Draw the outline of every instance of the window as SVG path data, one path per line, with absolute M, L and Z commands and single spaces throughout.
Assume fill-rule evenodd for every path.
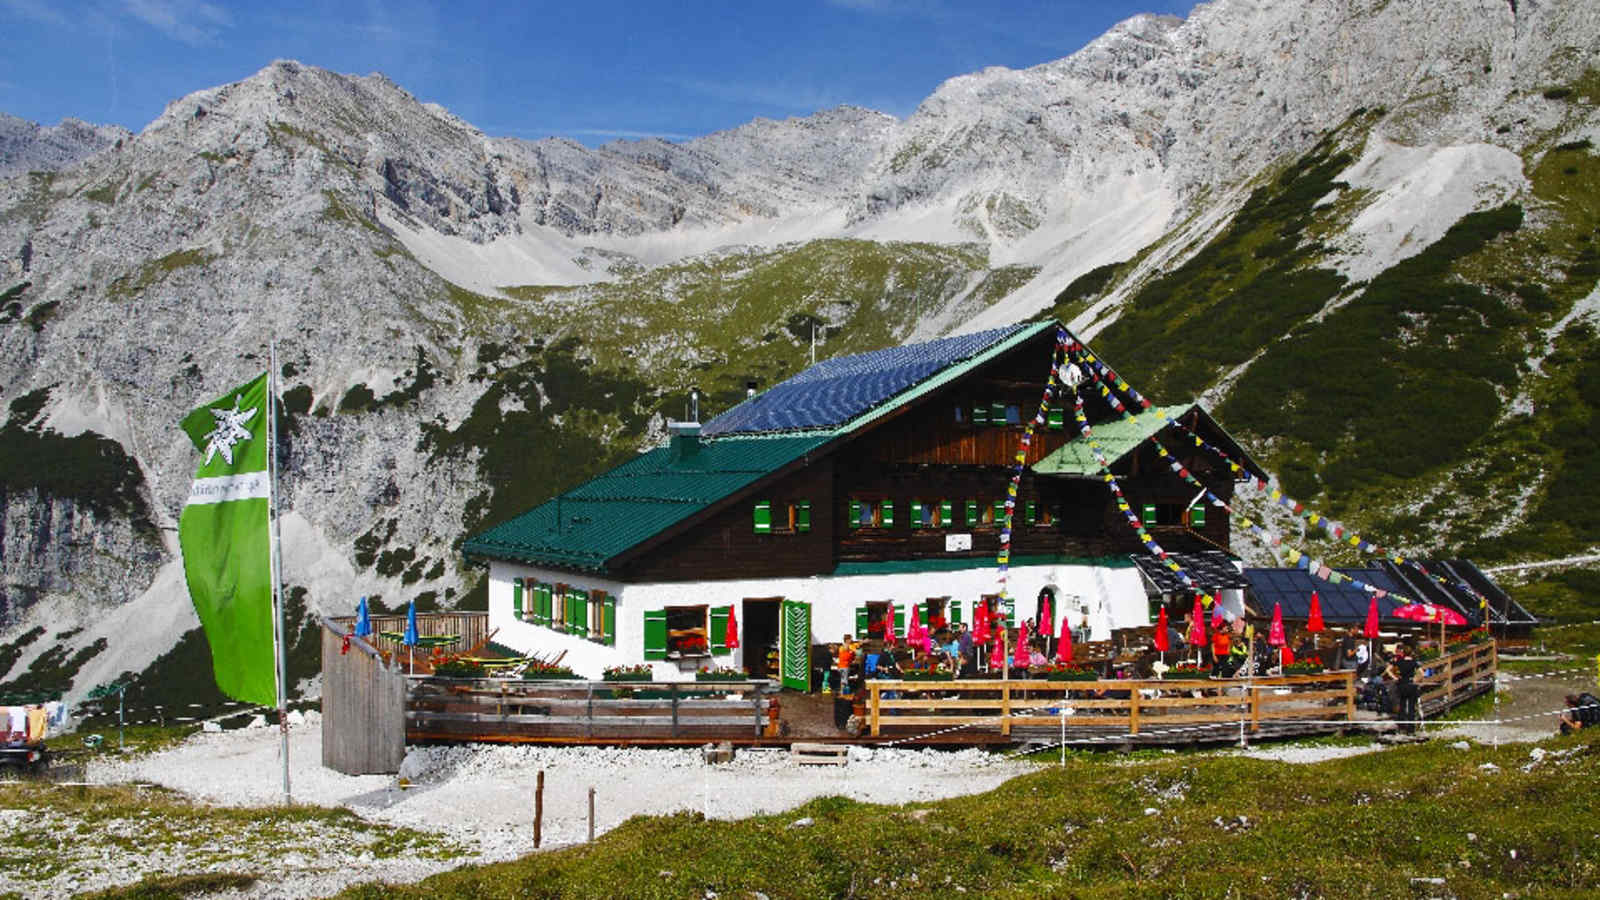
M 884 499 L 877 501 L 852 498 L 848 516 L 851 528 L 869 527 L 888 528 L 894 526 L 894 500 Z
M 856 622 L 856 637 L 863 639 L 882 639 L 884 635 L 884 626 L 891 605 L 891 601 L 872 601 L 856 608 L 855 614 Z M 896 633 L 897 637 L 904 639 L 905 604 L 897 604 L 895 613 Z
M 975 404 L 973 410 L 972 421 L 973 426 L 982 427 L 989 424 L 989 408 L 987 404 Z
M 948 614 L 950 597 L 931 597 L 924 601 L 922 618 L 925 625 L 935 631 L 948 627 L 952 624 Z
M 1016 426 L 1021 425 L 1021 413 L 1020 406 L 1016 405 L 1006 405 L 1004 409 L 1004 421 L 1007 426 Z
M 910 523 L 913 528 L 937 528 L 948 527 L 951 523 L 951 502 L 947 500 L 919 500 L 911 500 L 911 518 Z
M 669 607 L 645 613 L 645 658 L 674 658 L 709 655 L 708 606 Z
M 811 507 L 809 501 L 802 500 L 778 505 L 775 513 L 773 501 L 764 500 L 755 502 L 753 509 L 753 528 L 755 534 L 794 533 L 809 533 L 811 526 Z
M 589 593 L 589 601 L 587 605 L 587 637 L 592 640 L 604 643 L 607 631 L 606 624 L 607 598 L 605 592 L 598 590 L 594 590 Z
M 959 404 L 954 407 L 954 420 L 955 424 L 960 425 L 966 424 L 966 417 L 965 408 Z

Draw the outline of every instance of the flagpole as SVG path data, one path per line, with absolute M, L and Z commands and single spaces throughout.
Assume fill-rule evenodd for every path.
M 269 448 L 269 569 L 271 577 L 273 630 L 277 677 L 277 699 L 281 745 L 283 797 L 285 805 L 292 804 L 289 763 L 289 739 L 287 713 L 287 700 L 286 641 L 281 581 L 282 568 L 277 495 L 278 465 L 276 422 L 277 369 L 275 339 L 269 341 L 269 363 L 267 401 L 267 417 Z

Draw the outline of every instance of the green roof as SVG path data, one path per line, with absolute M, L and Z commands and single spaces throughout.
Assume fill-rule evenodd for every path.
M 829 440 L 831 435 L 703 437 L 694 451 L 683 455 L 673 445 L 684 438 L 675 438 L 668 446 L 651 450 L 540 506 L 478 534 L 462 544 L 466 555 L 603 571 L 609 559 L 789 464 Z
M 1138 415 L 1119 420 L 1091 426 L 1092 438 L 1100 447 L 1108 463 L 1113 464 L 1133 450 L 1141 443 L 1167 427 L 1168 419 L 1175 419 L 1195 407 L 1191 404 L 1165 407 L 1154 407 Z M 1037 474 L 1079 477 L 1095 477 L 1101 474 L 1101 469 L 1088 440 L 1080 436 L 1045 457 L 1031 467 Z

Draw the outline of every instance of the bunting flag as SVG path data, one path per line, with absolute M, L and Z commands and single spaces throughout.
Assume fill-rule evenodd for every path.
M 1012 474 L 1007 489 L 996 560 L 1000 597 L 1008 596 L 1008 584 L 1010 549 L 1013 532 L 1015 513 L 1022 475 L 1026 467 L 1028 451 L 1031 446 L 1036 428 L 1044 424 L 1048 416 L 1050 405 L 1058 390 L 1058 372 L 1070 349 L 1076 342 L 1070 342 L 1067 330 L 1058 326 L 1056 333 L 1056 344 L 1053 350 L 1050 368 L 1036 413 L 1026 425 L 1015 454 Z

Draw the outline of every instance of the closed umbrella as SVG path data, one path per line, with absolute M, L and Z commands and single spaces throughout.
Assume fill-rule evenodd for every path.
M 977 644 L 987 644 L 992 638 L 990 624 L 990 618 L 987 603 L 981 600 L 975 606 L 975 620 L 973 630 L 973 641 Z
M 1047 639 L 1053 635 L 1053 612 L 1048 591 L 1041 591 L 1039 605 L 1038 620 L 1037 625 L 1039 633 Z M 1048 654 L 1048 645 L 1045 650 Z
M 1282 617 L 1281 602 L 1275 602 L 1268 637 L 1268 645 L 1278 649 L 1281 667 L 1284 660 L 1284 653 L 1283 649 L 1287 643 Z
M 1326 628 L 1321 610 L 1318 592 L 1314 590 L 1310 598 L 1310 606 L 1306 628 L 1308 632 L 1318 633 L 1323 632 Z
M 997 629 L 994 638 L 989 662 L 992 670 L 1002 670 L 1006 664 L 1005 642 L 1003 632 Z
M 1028 624 L 1024 621 L 1018 625 L 1018 636 L 1013 655 L 1013 665 L 1025 670 L 1030 664 L 1030 657 L 1028 645 Z
M 414 674 L 414 648 L 418 642 L 418 635 L 416 617 L 415 599 L 414 598 L 408 609 L 407 626 L 403 636 L 403 644 L 413 649 L 408 650 L 408 670 Z
M 895 606 L 892 601 L 888 607 L 884 624 L 883 633 L 883 638 L 885 645 L 891 647 L 895 646 L 898 640 L 895 625 Z
M 738 634 L 738 626 L 736 618 L 736 607 L 730 606 L 724 635 L 725 647 L 729 650 L 739 649 L 740 645 Z
M 1197 593 L 1194 599 L 1194 606 L 1191 618 L 1191 627 L 1186 639 L 1194 648 L 1202 647 L 1206 642 L 1205 619 L 1201 595 Z
M 1363 635 L 1370 640 L 1379 637 L 1379 616 L 1377 596 L 1373 594 L 1370 600 L 1369 607 L 1364 626 Z
M 906 637 L 908 645 L 915 646 L 921 643 L 923 628 L 920 617 L 920 609 L 919 604 L 913 603 L 911 607 L 911 617 L 907 627 Z
M 353 631 L 354 635 L 363 637 L 371 635 L 373 631 L 370 619 L 368 600 L 366 596 L 362 596 L 359 602 L 356 620 Z
M 1060 662 L 1067 663 L 1072 661 L 1073 651 L 1072 634 L 1068 617 L 1063 617 L 1061 624 L 1059 639 L 1056 650 L 1056 659 Z
M 1168 637 L 1169 621 L 1164 604 L 1160 609 L 1154 635 L 1154 648 L 1165 654 L 1170 648 L 1170 642 Z

